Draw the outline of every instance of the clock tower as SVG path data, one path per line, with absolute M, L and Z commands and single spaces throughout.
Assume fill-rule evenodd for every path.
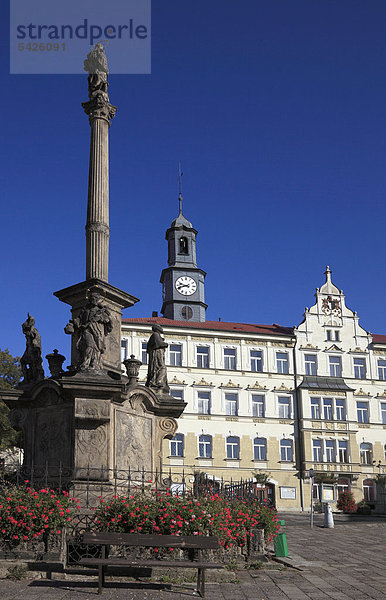
M 180 191 L 179 200 L 179 213 L 166 232 L 166 239 L 168 243 L 168 267 L 162 270 L 160 281 L 163 287 L 163 302 L 161 311 L 164 317 L 180 321 L 186 321 L 205 322 L 205 315 L 206 307 L 204 293 L 204 282 L 206 273 L 197 267 L 196 250 L 196 238 L 197 232 L 189 221 L 182 215 L 182 196 Z

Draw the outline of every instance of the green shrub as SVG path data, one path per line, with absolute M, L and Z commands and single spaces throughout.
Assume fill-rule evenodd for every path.
M 363 515 L 370 515 L 371 513 L 371 509 L 369 505 L 367 504 L 365 500 L 363 500 L 357 504 L 357 513 Z
M 339 494 L 339 497 L 337 503 L 337 508 L 345 513 L 355 513 L 357 509 L 357 506 L 353 495 L 351 491 L 344 491 Z

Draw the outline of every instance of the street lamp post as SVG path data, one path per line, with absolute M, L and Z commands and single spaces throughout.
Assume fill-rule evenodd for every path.
M 310 528 L 313 528 L 313 495 L 314 475 L 314 469 L 312 468 L 309 469 L 309 474 L 311 485 L 311 507 L 310 524 Z

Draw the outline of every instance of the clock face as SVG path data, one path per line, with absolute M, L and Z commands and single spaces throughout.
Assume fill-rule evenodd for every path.
M 191 295 L 195 292 L 197 288 L 197 284 L 194 280 L 194 279 L 188 276 L 181 276 L 176 280 L 175 285 L 177 291 L 181 294 L 187 296 Z

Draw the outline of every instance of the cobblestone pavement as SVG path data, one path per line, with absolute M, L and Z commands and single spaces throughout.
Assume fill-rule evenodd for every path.
M 335 529 L 322 529 L 323 518 L 320 514 L 316 516 L 314 529 L 309 528 L 309 515 L 279 515 L 286 520 L 285 530 L 287 534 L 290 557 L 289 562 L 294 568 L 284 567 L 278 564 L 276 568 L 268 570 L 242 571 L 237 572 L 238 583 L 207 583 L 206 600 L 384 600 L 386 596 L 386 562 L 385 557 L 386 521 L 381 519 L 373 520 L 345 521 L 340 517 L 335 517 Z M 55 580 L 55 573 L 52 580 L 41 579 L 17 581 L 0 580 L 0 600 L 96 600 L 98 596 L 96 586 L 96 577 L 86 577 L 82 580 L 75 580 L 70 574 L 66 580 Z M 187 600 L 194 597 L 191 584 L 185 587 L 152 583 L 133 583 L 121 581 L 107 584 L 102 596 L 103 600 Z

